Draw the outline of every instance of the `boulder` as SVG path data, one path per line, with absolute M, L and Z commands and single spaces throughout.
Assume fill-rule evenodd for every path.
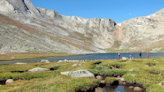
M 95 77 L 99 80 L 102 80 L 103 79 L 102 76 L 97 76 Z
M 63 63 L 64 61 L 63 60 L 59 60 L 58 63 Z
M 143 89 L 139 87 L 134 87 L 134 91 L 142 91 Z
M 94 75 L 90 72 L 86 70 L 80 69 L 82 70 L 79 70 L 71 72 L 61 72 L 62 76 L 63 75 L 74 77 L 87 77 L 94 78 Z
M 5 83 L 7 85 L 13 82 L 15 80 L 11 79 L 7 79 Z
M 27 71 L 31 72 L 44 71 L 49 71 L 49 69 L 47 68 L 38 67 L 30 69 Z
M 50 61 L 48 60 L 42 60 L 39 62 L 46 63 L 50 63 Z

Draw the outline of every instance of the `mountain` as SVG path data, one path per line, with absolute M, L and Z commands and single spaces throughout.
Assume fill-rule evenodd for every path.
M 164 30 L 163 26 L 164 20 L 164 9 L 161 10 L 153 14 L 148 16 L 135 18 L 125 21 L 121 23 L 118 23 L 113 20 L 109 19 L 105 19 L 95 18 L 89 19 L 73 16 L 67 16 L 61 15 L 57 12 L 53 10 L 49 10 L 41 8 L 36 7 L 32 4 L 30 0 L 0 0 L 0 42 L 0 53 L 23 52 L 42 52 L 65 53 L 79 53 L 77 54 L 86 53 L 101 53 L 117 51 L 156 51 L 164 49 L 163 44 L 163 40 Z

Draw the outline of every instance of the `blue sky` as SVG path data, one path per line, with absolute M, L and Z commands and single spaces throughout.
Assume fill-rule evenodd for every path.
M 79 16 L 85 18 L 108 18 L 112 19 L 117 22 L 122 22 L 131 18 L 142 16 L 146 16 L 150 14 L 154 13 L 159 10 L 163 8 L 164 8 L 164 0 L 31 0 L 31 2 L 35 5 L 33 6 L 49 9 L 54 10 L 58 12 L 60 14 L 68 16 Z

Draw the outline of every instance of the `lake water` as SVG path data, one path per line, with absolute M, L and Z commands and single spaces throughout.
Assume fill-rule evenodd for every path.
M 43 59 L 45 59 L 51 61 L 51 62 L 56 61 L 67 59 L 68 60 L 99 60 L 114 59 L 118 59 L 118 53 L 102 53 L 98 54 L 86 54 L 82 55 L 66 56 L 62 56 L 52 57 L 42 58 L 30 59 L 20 60 L 4 61 L 0 61 L 0 64 L 13 64 L 18 62 L 27 63 L 32 63 L 40 61 Z M 150 56 L 149 57 L 151 58 L 164 57 L 164 53 L 150 53 Z M 125 57 L 129 58 L 129 53 L 120 53 L 121 57 Z M 135 58 L 139 58 L 139 53 L 133 53 L 132 57 Z M 147 54 L 146 53 L 142 53 L 142 58 L 147 58 Z

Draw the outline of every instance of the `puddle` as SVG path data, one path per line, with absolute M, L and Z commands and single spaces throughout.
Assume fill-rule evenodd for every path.
M 145 92 L 143 91 L 135 91 L 132 89 L 130 89 L 126 86 L 119 85 L 117 86 L 112 86 L 108 87 L 106 86 L 103 88 L 104 92 Z
M 6 80 L 0 80 L 0 85 L 5 85 Z

